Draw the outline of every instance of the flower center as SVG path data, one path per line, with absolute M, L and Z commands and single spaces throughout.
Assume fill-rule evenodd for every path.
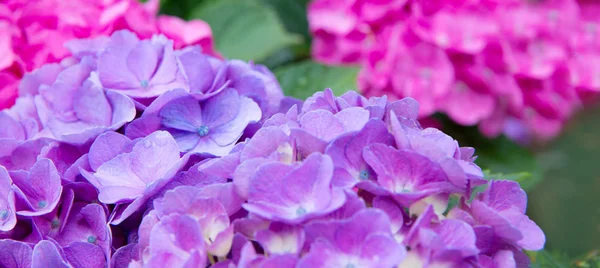
M 209 133 L 209 127 L 205 125 L 204 125 L 200 127 L 199 127 L 197 131 L 198 135 L 201 137 L 207 136 Z
M 296 211 L 296 215 L 299 216 L 305 215 L 307 213 L 306 209 L 302 208 L 304 207 L 299 207 Z
M 48 205 L 47 201 L 43 200 L 41 201 L 39 201 L 38 204 L 38 208 L 44 208 Z
M 359 176 L 360 180 L 367 180 L 369 178 L 369 174 L 368 170 L 364 169 L 360 171 Z
M 51 227 L 54 229 L 58 227 L 59 227 L 60 222 L 59 221 L 58 219 L 54 219 L 51 223 Z
M 0 220 L 4 221 L 8 218 L 8 214 L 9 214 L 7 210 L 1 210 L 0 213 Z
M 97 239 L 95 236 L 88 236 L 87 241 L 87 242 L 91 243 L 95 243 Z
M 149 82 L 146 80 L 142 80 L 140 84 L 142 88 L 147 88 L 149 86 Z

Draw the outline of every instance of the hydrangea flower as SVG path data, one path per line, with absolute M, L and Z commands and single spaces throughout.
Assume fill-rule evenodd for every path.
M 156 36 L 149 40 L 139 40 L 133 33 L 125 31 L 119 31 L 112 35 L 110 41 L 98 56 L 98 74 L 101 84 L 107 89 L 111 89 L 129 96 L 139 98 L 146 98 L 155 97 L 173 88 L 186 88 L 183 71 L 179 69 L 176 55 L 174 54 L 172 42 L 161 36 Z
M 272 74 L 262 66 L 235 60 L 224 61 L 202 53 L 197 46 L 175 51 L 164 35 L 142 40 L 128 32 L 118 32 L 109 37 L 75 41 L 70 47 L 75 57 L 58 64 L 48 65 L 25 77 L 16 105 L 0 112 L 0 204 L 0 263 L 9 267 L 207 267 L 361 267 L 466 266 L 497 267 L 529 264 L 522 250 L 536 250 L 544 247 L 545 237 L 540 228 L 525 215 L 526 195 L 515 181 L 485 181 L 481 170 L 475 163 L 475 149 L 460 146 L 456 140 L 435 128 L 423 128 L 418 121 L 419 104 L 412 98 L 390 101 L 385 97 L 366 98 L 353 91 L 336 97 L 330 89 L 315 94 L 303 102 L 285 98 Z M 366 2 L 360 8 L 370 21 L 390 14 L 377 2 Z M 543 112 L 560 116 L 566 111 L 547 106 Z M 459 205 L 446 211 L 451 197 L 461 198 Z M 488 188 L 471 198 L 476 186 Z M 109 58 L 119 69 L 105 67 Z M 147 88 L 138 87 L 144 79 L 150 81 Z
M 594 64 L 600 52 L 597 45 L 599 31 L 597 18 L 591 14 L 598 10 L 598 3 L 572 0 L 558 1 L 421 1 L 375 1 L 353 0 L 345 1 L 315 0 L 310 3 L 308 10 L 309 27 L 313 36 L 312 55 L 318 61 L 329 64 L 358 64 L 362 66 L 358 81 L 361 91 L 368 96 L 378 96 L 386 94 L 393 99 L 412 97 L 421 104 L 420 117 L 424 118 L 438 112 L 443 112 L 460 125 L 477 125 L 484 135 L 494 137 L 503 134 L 521 143 L 531 143 L 534 139 L 545 140 L 555 137 L 572 114 L 582 107 L 582 103 L 598 95 L 600 86 L 597 82 L 598 73 Z M 560 110 L 560 115 L 548 113 L 548 109 Z M 551 86 L 558 80 L 564 81 L 557 87 Z
M 213 47 L 212 33 L 208 24 L 200 20 L 184 21 L 178 18 L 164 15 L 157 16 L 159 5 L 159 0 L 151 0 L 143 4 L 135 0 L 92 1 L 67 3 L 63 1 L 47 0 L 33 2 L 21 0 L 2 1 L 0 6 L 2 21 L 0 21 L 0 52 L 3 56 L 0 65 L 0 110 L 12 106 L 20 93 L 17 89 L 24 74 L 35 70 L 49 63 L 59 62 L 72 54 L 81 55 L 75 47 L 83 47 L 87 50 L 91 49 L 89 41 L 79 44 L 68 44 L 70 51 L 63 45 L 67 42 L 81 38 L 90 38 L 99 36 L 108 35 L 118 30 L 127 29 L 133 32 L 140 38 L 148 38 L 157 33 L 163 33 L 174 42 L 175 49 L 190 45 L 199 45 L 204 53 L 219 56 Z
M 383 267 L 396 266 L 404 257 L 406 253 L 404 248 L 393 239 L 390 232 L 390 223 L 386 214 L 379 210 L 364 209 L 346 220 L 327 222 L 314 222 L 305 227 L 309 241 L 311 241 L 310 251 L 303 257 L 298 265 L 300 267 Z
M 84 59 L 81 63 L 70 67 L 60 73 L 51 87 L 40 86 L 40 94 L 35 97 L 35 102 L 42 126 L 47 134 L 42 131 L 42 135 L 52 137 L 60 141 L 81 144 L 88 142 L 99 134 L 109 130 L 116 130 L 135 117 L 135 109 L 133 101 L 122 94 L 114 91 L 104 91 L 90 76 L 94 66 L 93 62 Z
M 120 153 L 99 166 L 93 174 L 83 172 L 84 176 L 99 190 L 98 201 L 107 204 L 122 204 L 123 209 L 112 221 L 120 222 L 128 217 L 147 201 L 153 195 L 163 187 L 187 161 L 187 157 L 180 158 L 178 145 L 171 135 L 164 131 L 157 131 L 138 141 L 129 152 Z
M 176 140 L 182 152 L 202 152 L 221 156 L 229 153 L 248 125 L 261 119 L 261 111 L 255 102 L 248 98 L 239 96 L 233 88 L 227 88 L 207 100 L 200 102 L 195 98 L 182 90 L 175 90 L 161 96 L 146 110 L 143 116 L 128 127 L 127 134 L 132 137 L 138 137 L 159 129 L 163 129 L 170 132 Z

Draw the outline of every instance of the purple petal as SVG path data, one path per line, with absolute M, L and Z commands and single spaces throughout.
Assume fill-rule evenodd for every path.
M 154 46 L 148 41 L 142 41 L 137 44 L 128 54 L 126 60 L 126 64 L 128 69 L 137 79 L 140 83 L 143 81 L 149 82 L 157 67 L 159 59 L 158 58 L 159 56 Z
M 339 119 L 342 124 L 347 132 L 356 131 L 361 130 L 365 125 L 369 119 L 370 115 L 368 111 L 363 108 L 359 107 L 350 107 L 352 108 L 345 109 L 336 114 L 335 113 L 335 117 Z
M 128 97 L 120 93 L 113 91 L 107 91 L 106 96 L 112 108 L 113 112 L 111 122 L 110 129 L 115 131 L 120 128 L 127 123 L 132 121 L 136 116 L 136 111 L 134 102 Z
M 212 85 L 215 78 L 215 71 L 207 56 L 201 53 L 200 49 L 196 47 L 192 47 L 184 50 L 178 57 L 185 71 L 190 87 L 190 91 L 194 93 L 197 92 L 206 94 Z
M 269 254 L 299 254 L 304 244 L 305 236 L 303 228 L 296 226 L 291 226 L 274 222 L 269 227 L 269 229 L 258 231 L 255 238 L 261 245 Z
M 345 195 L 341 189 L 331 189 L 330 185 L 333 173 L 333 165 L 330 157 L 319 154 L 312 154 L 299 166 L 295 168 L 279 163 L 266 164 L 260 167 L 253 177 L 251 182 L 248 201 L 243 207 L 247 210 L 269 219 L 275 219 L 290 223 L 297 223 L 314 216 L 328 213 L 342 206 L 345 200 Z
M 335 138 L 341 134 L 345 131 L 345 127 L 342 121 L 333 114 L 325 110 L 317 110 L 308 112 L 301 117 L 299 121 L 302 126 L 302 129 L 306 131 L 310 134 L 323 140 L 329 141 Z
M 12 176 L 14 183 L 23 194 L 30 207 L 29 209 L 18 211 L 17 214 L 21 215 L 30 216 L 43 215 L 53 210 L 59 202 L 62 190 L 61 179 L 59 174 L 51 160 L 44 158 L 42 158 L 35 163 L 29 172 L 23 172 L 15 173 L 16 176 Z
M 145 115 L 135 120 L 128 125 L 125 130 L 125 134 L 129 139 L 143 138 L 160 129 L 162 125 L 162 121 L 160 117 L 156 115 Z
M 16 216 L 15 199 L 15 194 L 11 186 L 12 182 L 7 170 L 2 166 L 0 166 L 0 231 L 4 231 L 4 232 L 12 230 L 15 226 L 17 222 Z
M 90 166 L 93 170 L 97 170 L 103 163 L 107 162 L 115 157 L 119 154 L 124 152 L 125 150 L 132 142 L 130 139 L 123 135 L 116 132 L 107 132 L 98 136 L 90 148 L 88 156 Z
M 34 247 L 32 257 L 32 268 L 40 268 L 53 267 L 60 268 L 62 267 L 67 268 L 71 267 L 64 261 L 55 244 L 50 241 L 46 240 L 42 240 Z
M 526 250 L 540 250 L 544 248 L 545 240 L 545 236 L 543 232 L 539 226 L 520 211 L 515 208 L 515 209 L 506 210 L 501 213 L 512 225 L 520 231 L 523 236 L 523 238 L 518 241 L 517 244 Z
M 492 227 L 494 234 L 501 238 L 510 243 L 513 242 L 513 243 L 523 239 L 523 234 L 505 218 L 489 207 L 483 203 L 477 200 L 473 200 L 471 206 L 473 218 L 478 222 L 484 225 L 488 225 Z
M 202 119 L 203 123 L 210 128 L 218 127 L 231 121 L 242 111 L 244 111 L 240 106 L 241 99 L 237 92 L 233 88 L 228 88 L 215 96 L 207 100 L 202 103 L 202 111 L 203 109 Z
M 489 187 L 478 199 L 486 203 L 490 207 L 498 211 L 509 209 L 515 206 L 522 214 L 525 213 L 527 204 L 527 197 L 526 193 L 522 190 L 518 183 L 513 181 L 491 181 Z
M 75 268 L 92 268 L 97 267 L 99 268 L 106 267 L 107 263 L 106 257 L 103 251 L 100 247 L 90 243 L 84 242 L 75 242 L 64 248 L 65 259 Z
M 139 258 L 139 250 L 137 244 L 128 244 L 118 249 L 113 255 L 111 261 L 111 268 L 114 268 L 127 267 L 131 261 L 140 259 Z
M 139 87 L 140 85 L 133 73 L 131 73 L 126 63 L 130 50 L 140 42 L 138 38 L 132 33 L 128 31 L 117 31 L 111 37 L 111 41 L 108 46 L 109 49 L 105 49 L 98 57 L 98 71 L 100 80 L 104 87 L 118 89 L 129 89 Z
M 3 127 L 0 130 L 0 139 L 8 139 L 21 141 L 26 139 L 26 134 L 23 128 L 18 121 L 14 119 L 8 114 L 3 110 L 0 114 L 0 123 Z
M 204 267 L 206 264 L 206 258 L 202 233 L 199 225 L 193 218 L 183 215 L 171 215 L 165 217 L 153 228 L 150 239 L 150 257 L 149 262 L 158 265 L 169 267 L 183 266 L 188 260 L 194 254 L 199 253 L 203 255 L 196 267 Z
M 0 242 L 0 262 L 3 267 L 10 268 L 27 268 L 31 267 L 32 259 L 32 253 L 33 251 L 31 247 L 25 243 L 8 239 L 2 239 Z
M 381 186 L 393 193 L 400 195 L 405 195 L 411 199 L 409 195 L 418 193 L 424 191 L 430 194 L 427 190 L 432 190 L 440 192 L 446 190 L 439 186 L 448 180 L 440 166 L 425 157 L 410 151 L 402 150 L 396 150 L 388 146 L 380 144 L 374 144 L 365 149 L 364 154 L 365 161 L 374 169 L 378 176 L 378 181 Z
M 247 143 L 240 156 L 240 161 L 245 161 L 252 158 L 261 157 L 268 157 L 270 154 L 278 149 L 280 145 L 287 141 L 289 138 L 280 128 L 276 127 L 264 127 L 255 133 L 255 135 Z
M 90 124 L 102 126 L 110 126 L 112 119 L 112 109 L 107 99 L 103 90 L 99 86 L 95 85 L 90 81 L 88 79 L 78 91 L 76 91 L 73 97 L 73 108 L 77 117 L 82 121 Z
M 167 127 L 196 133 L 199 127 L 203 125 L 202 118 L 202 113 L 199 102 L 191 96 L 187 96 L 185 97 L 179 98 L 169 102 L 162 108 L 159 114 L 162 119 L 162 124 Z
M 230 121 L 220 126 L 213 129 L 210 138 L 215 141 L 218 145 L 223 146 L 229 145 L 236 142 L 240 138 L 247 126 L 251 123 L 259 121 L 262 115 L 258 105 L 250 99 L 243 97 L 239 99 L 239 108 L 241 112 L 234 118 Z M 219 109 L 227 109 L 223 107 Z
M 94 175 L 101 185 L 99 198 L 104 203 L 115 203 L 121 200 L 133 199 L 140 196 L 145 190 L 147 186 L 160 179 L 177 164 L 179 160 L 179 149 L 176 142 L 168 132 L 158 131 L 141 140 L 135 145 L 130 153 L 122 154 L 116 157 L 100 166 Z

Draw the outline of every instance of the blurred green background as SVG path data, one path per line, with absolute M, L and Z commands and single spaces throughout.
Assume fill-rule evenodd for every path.
M 529 194 L 528 214 L 537 222 L 546 233 L 547 241 L 546 251 L 531 254 L 535 267 L 600 267 L 600 154 L 600 107 L 584 110 L 573 120 L 557 140 L 534 150 L 525 149 L 502 137 L 492 140 L 484 139 L 475 128 L 460 127 L 439 116 L 445 131 L 460 141 L 462 146 L 474 146 L 479 156 L 478 164 L 494 174 L 490 178 L 505 178 L 517 180 Z M 187 19 L 202 19 L 211 25 L 217 49 L 226 57 L 243 59 L 265 64 L 275 72 L 286 94 L 302 99 L 326 87 L 330 87 L 338 94 L 356 88 L 356 76 L 359 68 L 326 66 L 310 61 L 310 38 L 306 16 L 306 6 L 309 0 L 161 0 L 161 12 Z
M 575 119 L 570 122 L 563 135 L 536 154 L 541 169 L 543 181 L 535 186 L 529 193 L 529 214 L 547 234 L 547 247 L 552 250 L 557 250 L 573 256 L 577 256 L 594 249 L 600 249 L 600 106 L 582 111 Z

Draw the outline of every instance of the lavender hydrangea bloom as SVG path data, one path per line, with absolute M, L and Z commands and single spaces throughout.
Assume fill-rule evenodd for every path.
M 284 96 L 279 84 L 272 73 L 265 66 L 245 62 L 238 60 L 221 61 L 208 55 L 202 54 L 199 47 L 190 47 L 178 52 L 178 56 L 185 71 L 190 88 L 190 93 L 198 99 L 204 99 L 209 98 L 217 94 L 226 88 L 230 88 L 234 89 L 242 96 L 248 97 L 255 101 L 261 109 L 265 118 L 273 114 L 277 111 Z
M 443 266 L 462 265 L 467 265 L 479 252 L 476 243 L 476 236 L 472 227 L 465 222 L 458 220 L 446 219 L 438 222 L 431 206 L 429 206 L 421 216 L 415 222 L 411 227 L 406 236 L 406 243 L 412 248 L 405 260 L 401 263 L 400 267 L 431 266 L 439 265 Z
M 327 214 L 343 205 L 345 196 L 342 190 L 330 186 L 333 174 L 333 165 L 330 157 L 316 153 L 311 155 L 298 166 L 293 166 L 280 163 L 265 164 L 258 169 L 251 181 L 249 194 L 248 203 L 243 205 L 246 210 L 266 218 L 292 224 L 299 223 L 316 216 Z
M 325 222 L 315 222 L 305 226 L 308 239 L 313 241 L 309 251 L 300 261 L 297 267 L 393 267 L 399 264 L 406 253 L 405 249 L 392 238 L 390 231 L 390 223 L 388 218 L 381 210 L 367 209 L 356 214 L 348 220 Z
M 216 199 L 208 197 L 197 188 L 193 187 L 182 186 L 166 193 L 163 198 L 155 200 L 154 205 L 157 212 L 157 216 L 162 218 L 167 215 L 176 214 L 187 215 L 199 222 L 207 251 L 211 254 L 222 257 L 226 256 L 230 250 L 233 237 L 233 225 L 230 225 L 229 216 L 223 204 Z
M 92 60 L 86 58 L 80 63 L 70 67 L 61 72 L 51 87 L 40 87 L 40 95 L 35 95 L 35 102 L 41 123 L 45 129 L 40 135 L 50 137 L 64 142 L 76 144 L 83 144 L 108 130 L 115 130 L 134 119 L 135 115 L 134 103 L 124 95 L 113 91 L 104 92 L 102 88 L 89 76 L 96 66 Z
M 363 156 L 363 149 L 370 144 L 376 144 L 391 145 L 393 141 L 392 137 L 388 132 L 384 123 L 379 120 L 371 120 L 358 132 L 353 132 L 342 136 L 334 140 L 326 149 L 326 154 L 331 156 L 335 166 L 334 185 L 341 187 L 351 188 L 359 182 L 368 180 L 374 177 L 373 172 L 366 162 Z
M 73 246 L 73 250 L 84 248 L 87 246 L 76 245 L 79 243 L 88 243 L 98 248 L 89 251 L 99 251 L 104 260 L 109 258 L 111 246 L 111 236 L 106 217 L 105 211 L 101 205 L 97 204 L 88 204 L 77 202 L 70 210 L 70 214 L 60 234 L 55 236 L 55 239 L 59 245 L 66 247 Z
M 200 102 L 190 95 L 181 90 L 176 90 L 163 95 L 150 105 L 143 116 L 128 127 L 127 134 L 131 137 L 143 136 L 150 132 L 160 128 L 168 131 L 174 136 L 182 152 L 201 152 L 220 156 L 228 154 L 242 134 L 248 124 L 259 121 L 261 117 L 261 112 L 258 106 L 250 99 L 239 96 L 235 90 L 228 88 L 211 98 Z
M 198 222 L 189 216 L 176 214 L 167 216 L 160 221 L 152 230 L 149 243 L 150 255 L 148 262 L 154 266 L 165 267 L 206 267 L 206 254 L 204 240 L 200 226 Z
M 305 242 L 305 234 L 304 229 L 298 226 L 292 226 L 274 222 L 270 224 L 268 229 L 258 231 L 256 235 L 256 239 L 269 254 L 299 254 Z
M 139 40 L 134 33 L 127 31 L 117 31 L 111 36 L 111 40 L 98 57 L 98 77 L 104 88 L 116 91 L 135 98 L 148 98 L 155 97 L 169 90 L 176 88 L 188 89 L 180 64 L 173 50 L 173 42 L 162 36 L 156 36 L 149 40 Z
M 488 189 L 483 193 L 478 195 L 471 205 L 471 214 L 475 223 L 475 230 L 483 237 L 490 235 L 496 243 L 492 244 L 480 244 L 480 248 L 485 251 L 492 250 L 497 246 L 500 241 L 512 245 L 528 250 L 537 250 L 542 249 L 545 243 L 545 237 L 541 229 L 531 220 L 525 214 L 527 201 L 527 197 L 524 191 L 519 187 L 518 183 L 510 181 L 491 181 Z
M 124 210 L 111 221 L 117 223 L 125 219 L 139 208 L 150 197 L 163 187 L 187 161 L 187 157 L 180 158 L 178 145 L 171 135 L 164 131 L 157 131 L 145 138 L 138 141 L 129 152 L 120 154 L 99 166 L 94 174 L 82 171 L 83 175 L 99 189 L 99 201 L 108 204 L 124 204 Z
M 29 171 L 16 171 L 10 172 L 11 177 L 15 186 L 15 191 L 18 198 L 17 214 L 27 216 L 36 216 L 48 213 L 54 209 L 58 203 L 62 192 L 62 188 L 60 176 L 56 168 L 51 160 L 42 158 L 35 163 Z
M 400 203 L 407 206 L 413 202 L 427 196 L 443 192 L 448 192 L 452 190 L 453 186 L 448 179 L 440 165 L 421 155 L 407 150 L 397 150 L 382 144 L 374 144 L 364 149 L 364 156 L 365 160 L 374 170 L 377 175 L 377 179 L 379 186 L 388 192 Z

